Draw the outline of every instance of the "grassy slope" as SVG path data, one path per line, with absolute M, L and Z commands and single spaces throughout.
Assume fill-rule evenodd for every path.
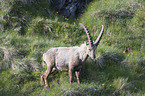
M 145 95 L 145 82 L 144 84 L 145 76 L 145 56 L 144 52 L 145 50 L 144 46 L 145 30 L 145 17 L 145 2 L 142 0 L 95 0 L 89 4 L 84 13 L 80 16 L 78 20 L 68 20 L 67 18 L 59 17 L 47 17 L 50 15 L 45 11 L 45 7 L 48 8 L 47 5 L 44 5 L 47 0 L 44 0 L 44 2 L 38 2 L 33 6 L 33 10 L 31 10 L 30 5 L 25 6 L 20 4 L 22 7 L 21 9 L 20 6 L 16 6 L 15 3 L 10 4 L 9 2 L 3 0 L 1 4 L 4 10 L 0 10 L 1 18 L 1 23 L 5 28 L 1 28 L 0 43 L 0 86 L 0 95 L 4 96 L 11 95 L 39 95 L 43 96 L 46 95 L 51 96 L 70 95 L 108 95 L 140 95 Z M 85 33 L 82 28 L 78 25 L 80 22 L 84 24 L 89 28 L 92 35 L 95 40 L 98 35 L 102 24 L 105 26 L 104 34 L 96 53 L 97 55 L 97 61 L 94 65 L 90 59 L 89 59 L 83 67 L 81 74 L 81 85 L 74 82 L 71 86 L 68 81 L 68 76 L 67 72 L 61 72 L 55 76 L 51 75 L 50 84 L 51 89 L 43 88 L 40 84 L 40 74 L 47 68 L 42 68 L 41 62 L 41 58 L 42 54 L 52 47 L 63 46 L 68 46 L 79 45 L 88 39 Z M 38 4 L 41 5 L 39 10 Z M 24 26 L 24 29 L 20 28 Z M 8 14 L 10 17 L 8 19 Z M 12 17 L 17 17 L 15 18 L 10 18 Z

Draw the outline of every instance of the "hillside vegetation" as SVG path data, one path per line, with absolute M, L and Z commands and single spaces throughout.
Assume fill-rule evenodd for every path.
M 49 3 L 50 0 L 0 0 L 0 68 L 0 96 L 68 96 L 145 96 L 145 0 L 92 0 L 87 6 L 79 17 L 75 19 L 70 19 L 63 16 L 59 16 L 58 14 Z M 61 72 L 54 75 L 50 75 L 50 89 L 47 89 L 40 84 L 40 75 L 46 70 L 46 66 L 42 68 L 42 54 L 46 52 L 49 48 L 63 46 L 69 47 L 70 46 L 78 46 L 88 40 L 83 28 L 78 23 L 82 23 L 88 27 L 93 38 L 96 39 L 101 29 L 101 25 L 104 25 L 104 33 L 96 52 L 97 60 L 95 65 L 90 58 L 87 61 L 83 66 L 80 77 L 81 81 L 81 84 L 77 84 L 76 80 L 71 84 L 69 84 L 69 78 L 67 72 Z

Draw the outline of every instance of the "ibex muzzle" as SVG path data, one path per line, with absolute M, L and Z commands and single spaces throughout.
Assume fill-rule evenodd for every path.
M 76 46 L 72 47 L 58 47 L 49 49 L 46 53 L 43 54 L 43 61 L 45 61 L 47 65 L 47 69 L 45 73 L 41 75 L 41 77 L 42 85 L 47 86 L 45 87 L 49 88 L 48 81 L 49 80 L 47 80 L 49 76 L 53 71 L 52 69 L 55 68 L 56 70 L 60 70 L 60 71 L 64 70 L 68 70 L 69 73 L 70 83 L 72 82 L 72 78 L 74 71 L 75 73 L 77 78 L 77 82 L 80 83 L 79 78 L 79 74 L 82 67 L 82 64 L 86 61 L 88 57 L 91 57 L 94 61 L 96 58 L 96 50 L 99 43 L 101 39 L 103 32 L 104 27 L 102 24 L 102 29 L 97 39 L 95 40 L 97 41 L 93 41 L 91 36 L 88 30 L 84 25 L 80 23 L 80 25 L 82 25 L 87 35 L 89 43 L 85 43 L 80 46 L 81 47 Z M 45 83 L 44 85 L 44 81 L 45 79 Z

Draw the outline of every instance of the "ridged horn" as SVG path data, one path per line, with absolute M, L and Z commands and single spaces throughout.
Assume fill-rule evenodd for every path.
M 98 37 L 94 43 L 95 46 L 96 44 L 96 47 L 99 43 L 103 34 L 103 32 L 104 26 L 102 24 L 102 28 L 100 33 Z
M 87 35 L 90 47 L 93 47 L 93 42 L 92 37 L 89 31 L 86 26 L 81 23 L 79 23 L 84 29 Z

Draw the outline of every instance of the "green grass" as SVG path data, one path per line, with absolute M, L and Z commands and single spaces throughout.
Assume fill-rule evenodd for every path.
M 88 4 L 82 15 L 76 19 L 71 19 L 58 16 L 51 6 L 48 7 L 47 0 L 40 2 L 39 0 L 33 4 L 35 0 L 31 0 L 31 2 L 26 3 L 25 0 L 19 0 L 19 2 L 12 0 L 2 0 L 0 3 L 1 7 L 0 12 L 0 28 L 0 78 L 0 96 L 18 96 L 22 95 L 27 96 L 38 96 L 36 95 L 45 96 L 88 96 L 86 95 L 95 96 L 131 96 L 129 95 L 138 96 L 145 96 L 145 82 L 144 84 L 145 76 L 145 45 L 144 41 L 145 35 L 145 13 L 144 15 L 145 7 L 145 2 L 142 0 L 94 0 Z M 77 84 L 76 78 L 73 83 L 69 84 L 68 72 L 61 72 L 55 75 L 51 74 L 49 79 L 50 83 L 50 88 L 49 90 L 40 85 L 40 75 L 47 69 L 42 67 L 41 63 L 42 61 L 42 54 L 48 50 L 49 48 L 62 46 L 78 46 L 85 41 L 87 41 L 87 37 L 86 34 L 81 26 L 79 26 L 79 23 L 82 23 L 87 26 L 91 33 L 94 39 L 96 39 L 101 29 L 101 25 L 104 25 L 104 33 L 101 41 L 97 49 L 96 53 L 97 59 L 95 63 L 89 58 L 83 66 L 80 77 L 81 81 L 81 84 Z M 52 16 L 46 12 L 45 8 L 50 10 L 53 14 Z

